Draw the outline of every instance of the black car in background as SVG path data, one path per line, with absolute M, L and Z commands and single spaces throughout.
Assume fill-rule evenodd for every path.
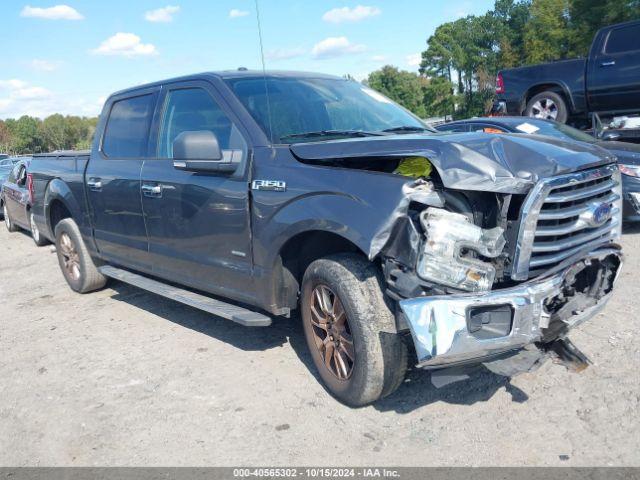
M 20 159 L 19 157 L 10 157 L 7 155 L 0 155 L 0 191 L 1 193 L 2 186 L 14 166 Z M 2 215 L 2 204 L 0 204 L 0 215 Z
M 17 159 L 1 187 L 0 199 L 5 225 L 10 232 L 16 231 L 20 228 L 30 231 L 34 242 L 39 246 L 45 245 L 48 241 L 41 234 L 33 219 L 33 213 L 31 212 L 32 198 L 30 187 L 30 178 L 28 174 L 28 169 L 31 162 L 31 157 L 22 157 Z
M 587 119 L 590 112 L 606 115 L 640 112 L 640 20 L 603 27 L 596 33 L 587 58 L 567 60 L 503 70 L 498 73 L 496 80 L 497 100 L 505 106 L 507 114 L 555 120 L 564 123 L 569 119 Z
M 552 121 L 533 118 L 513 117 L 489 117 L 487 118 L 475 118 L 451 122 L 435 127 L 438 131 L 447 132 L 465 132 L 508 133 L 542 135 L 561 139 L 578 141 L 597 145 L 611 152 L 617 157 L 622 174 L 624 202 L 623 211 L 623 221 L 640 221 L 640 145 L 623 142 L 599 140 L 579 130 L 564 124 Z

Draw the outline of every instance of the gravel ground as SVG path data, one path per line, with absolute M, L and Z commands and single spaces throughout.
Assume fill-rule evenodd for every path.
M 640 229 L 629 230 L 622 240 L 627 258 L 616 293 L 604 312 L 576 330 L 570 337 L 595 363 L 579 375 L 548 361 L 539 371 L 507 380 L 488 372 L 438 390 L 431 386 L 428 372 L 411 371 L 405 384 L 394 395 L 370 407 L 353 410 L 338 403 L 327 394 L 314 375 L 298 321 L 282 319 L 267 329 L 249 329 L 114 281 L 101 292 L 85 295 L 73 294 L 64 281 L 50 247 L 36 248 L 28 235 L 0 229 L 0 243 L 5 247 L 0 263 L 0 466 L 256 465 L 415 466 L 438 465 L 611 465 L 640 466 L 640 365 L 637 310 L 640 288 L 636 274 L 640 266 Z

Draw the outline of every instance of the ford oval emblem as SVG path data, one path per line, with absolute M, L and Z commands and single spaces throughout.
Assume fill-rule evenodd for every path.
M 591 212 L 591 222 L 593 226 L 600 226 L 610 219 L 612 214 L 612 203 L 602 203 L 600 204 L 595 204 L 590 208 Z

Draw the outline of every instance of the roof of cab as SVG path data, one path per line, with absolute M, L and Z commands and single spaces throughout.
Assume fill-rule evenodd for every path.
M 120 95 L 129 92 L 159 86 L 165 84 L 183 81 L 199 80 L 214 77 L 224 80 L 242 78 L 262 78 L 265 76 L 271 78 L 310 78 L 323 79 L 346 80 L 342 77 L 331 75 L 311 72 L 291 71 L 268 70 L 264 72 L 261 70 L 242 69 L 205 72 L 161 80 L 120 90 L 110 95 L 111 96 Z

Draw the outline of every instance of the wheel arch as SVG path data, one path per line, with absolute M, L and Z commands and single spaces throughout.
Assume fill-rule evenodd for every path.
M 521 114 L 524 114 L 528 102 L 537 94 L 547 91 L 553 92 L 559 95 L 566 101 L 569 115 L 575 110 L 575 105 L 574 100 L 567 85 L 560 81 L 551 81 L 546 82 L 538 83 L 532 86 L 526 91 L 521 104 Z
M 303 276 L 308 266 L 317 259 L 338 253 L 355 253 L 367 259 L 367 255 L 361 246 L 356 243 L 355 235 L 349 235 L 347 227 L 343 228 L 339 233 L 333 229 L 320 228 L 316 225 L 315 227 L 299 230 L 287 238 L 276 251 L 271 264 L 270 284 L 272 288 L 270 294 L 275 311 L 289 311 L 297 308 L 298 298 Z
M 55 227 L 63 218 L 73 218 L 77 223 L 82 216 L 82 209 L 67 184 L 59 179 L 54 179 L 49 184 L 45 193 L 44 206 L 44 217 L 47 229 L 50 233 L 52 239 L 55 234 Z

